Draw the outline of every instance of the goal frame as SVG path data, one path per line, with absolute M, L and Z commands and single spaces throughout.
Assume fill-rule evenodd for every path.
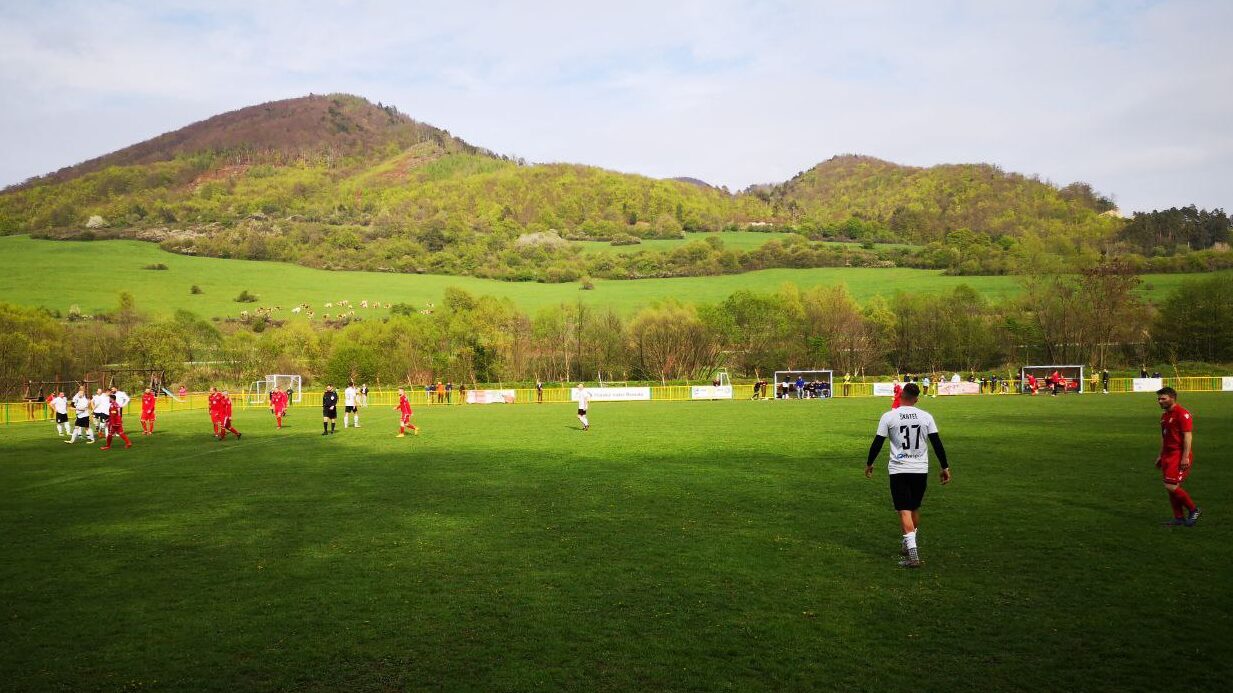
M 1086 370 L 1084 365 L 1078 364 L 1054 364 L 1050 365 L 1030 365 L 1022 366 L 1020 370 L 1020 393 L 1027 391 L 1027 376 L 1030 371 L 1043 384 L 1044 378 L 1056 369 L 1067 380 L 1076 380 L 1078 385 L 1075 392 L 1082 394 L 1086 392 Z M 1077 369 L 1077 377 L 1072 377 Z M 1067 392 L 1067 388 L 1063 388 L 1063 393 Z
M 302 402 L 302 376 L 294 374 L 267 374 L 264 379 L 255 381 L 251 384 L 248 394 L 248 404 L 255 405 L 268 403 L 269 393 L 276 388 L 285 391 L 289 386 L 292 390 L 291 403 L 296 404 Z
M 825 397 L 815 397 L 819 399 L 829 399 L 834 397 L 834 369 L 795 369 L 793 370 L 778 370 L 773 372 L 772 399 L 778 399 L 779 388 L 780 382 L 795 382 L 797 375 L 806 376 L 806 382 L 820 381 L 827 384 Z M 812 378 L 809 376 L 826 376 L 821 378 L 816 377 Z M 790 376 L 790 378 L 781 378 L 781 376 Z

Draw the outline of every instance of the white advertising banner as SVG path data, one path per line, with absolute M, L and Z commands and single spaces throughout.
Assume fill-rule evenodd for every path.
M 516 396 L 516 391 L 512 389 L 501 389 L 499 390 L 468 390 L 466 394 L 466 403 L 471 404 L 514 403 Z
M 1132 388 L 1134 392 L 1154 392 L 1164 387 L 1162 378 L 1134 378 L 1132 384 Z
M 1233 377 L 1222 377 L 1222 391 L 1233 391 Z
M 597 387 L 595 388 L 586 388 L 593 402 L 606 401 L 651 401 L 651 387 Z M 578 394 L 576 388 L 571 388 L 571 401 L 578 401 Z
M 954 382 L 943 381 L 938 384 L 938 395 L 975 395 L 980 393 L 979 383 L 969 382 L 966 381 Z
M 693 386 L 691 389 L 691 399 L 700 400 L 729 399 L 733 399 L 733 390 L 732 386 Z
M 894 397 L 894 383 L 888 382 L 886 383 L 873 383 L 873 396 L 887 396 Z

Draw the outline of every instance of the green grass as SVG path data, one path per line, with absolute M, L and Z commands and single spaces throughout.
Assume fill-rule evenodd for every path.
M 694 302 L 716 302 L 741 289 L 772 291 L 789 282 L 805 287 L 845 283 L 859 301 L 878 295 L 889 296 L 899 290 L 914 292 L 946 292 L 964 283 L 992 298 L 1003 298 L 1021 291 L 1015 277 L 949 277 L 932 270 L 851 268 L 777 269 L 723 276 L 626 281 L 596 280 L 594 291 L 581 291 L 578 284 L 513 283 L 455 276 L 326 271 L 280 263 L 193 257 L 169 253 L 152 244 L 136 241 L 49 241 L 13 236 L 0 238 L 0 256 L 5 258 L 6 271 L 0 274 L 0 297 L 12 303 L 41 306 L 66 312 L 73 304 L 89 315 L 116 307 L 120 291 L 133 292 L 139 308 L 164 315 L 182 307 L 202 316 L 235 316 L 259 306 L 280 306 L 285 309 L 275 317 L 291 319 L 290 307 L 307 302 L 321 315 L 336 310 L 324 308 L 323 303 L 344 300 L 421 305 L 439 301 L 446 286 L 457 286 L 472 292 L 510 298 L 527 311 L 562 302 L 580 301 L 628 314 L 654 301 L 672 298 Z M 1146 275 L 1151 288 L 1147 295 L 1158 299 L 1194 275 Z M 260 297 L 256 304 L 242 304 L 233 300 L 244 289 Z M 386 310 L 357 311 L 360 315 L 382 316 Z M 164 263 L 168 270 L 145 270 L 143 266 Z M 190 295 L 191 286 L 200 285 L 204 294 Z
M 593 251 L 628 254 L 644 250 L 671 250 L 684 245 L 690 242 L 714 237 L 720 239 L 726 249 L 745 250 L 753 250 L 771 240 L 783 240 L 787 234 L 764 232 L 737 231 L 735 232 L 707 232 L 689 233 L 685 239 L 660 239 L 644 240 L 638 245 L 613 246 L 610 242 L 592 241 L 574 241 L 570 243 L 589 251 Z M 874 243 L 875 249 L 908 248 L 913 246 L 903 244 Z M 862 247 L 858 242 L 826 242 L 837 246 Z
M 323 438 L 313 408 L 294 409 L 288 430 L 274 431 L 267 413 L 240 412 L 243 441 L 214 442 L 203 413 L 164 415 L 158 435 L 107 452 L 60 444 L 49 424 L 8 426 L 0 440 L 0 522 L 6 537 L 0 548 L 0 670 L 9 689 L 316 690 L 448 689 L 453 690 L 1220 690 L 1233 665 L 1227 509 L 1233 474 L 1220 455 L 1233 444 L 1233 399 L 1217 393 L 1182 397 L 1196 415 L 1197 472 L 1187 486 L 1208 513 L 1194 530 L 1161 528 L 1169 508 L 1152 463 L 1158 445 L 1157 412 L 1151 395 L 931 399 L 956 476 L 946 489 L 932 481 L 920 530 L 924 570 L 897 569 L 898 525 L 888 506 L 884 462 L 874 482 L 861 475 L 868 440 L 886 400 L 596 404 L 590 433 L 581 433 L 569 405 L 426 408 L 416 413 L 425 435 L 397 440 L 392 410 L 365 412 L 364 428 Z

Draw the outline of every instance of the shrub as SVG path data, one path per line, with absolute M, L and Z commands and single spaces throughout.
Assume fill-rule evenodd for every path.
M 169 268 L 166 264 L 162 263 L 157 263 L 155 264 L 149 264 L 144 266 L 143 269 L 150 270 L 168 270 Z
M 253 303 L 259 301 L 259 296 L 250 293 L 246 290 L 242 290 L 240 294 L 232 300 L 236 302 L 245 303 Z
M 204 293 L 200 286 L 193 284 L 190 289 L 190 294 L 195 295 L 199 295 Z

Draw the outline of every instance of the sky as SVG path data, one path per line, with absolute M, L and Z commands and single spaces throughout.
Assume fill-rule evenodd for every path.
M 1125 213 L 1184 205 L 1233 209 L 1233 56 L 1225 48 L 1233 28 L 1231 0 L 817 1 L 491 2 L 303 1 L 5 0 L 0 9 L 0 187 L 100 155 L 232 109 L 312 93 L 346 92 L 387 104 L 484 148 L 536 162 L 575 162 L 657 177 L 691 176 L 736 190 L 755 183 L 780 182 L 834 155 L 857 153 L 914 166 L 983 161 L 1062 185 L 1083 180 L 1114 199 Z

